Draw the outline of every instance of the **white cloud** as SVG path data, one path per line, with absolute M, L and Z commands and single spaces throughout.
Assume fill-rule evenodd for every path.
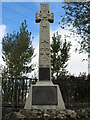
M 32 73 L 34 77 L 35 73 L 38 78 L 38 69 L 39 57 L 39 35 L 37 36 L 35 36 L 33 42 L 33 47 L 35 48 L 34 55 L 37 55 L 33 58 L 32 62 L 35 66 L 36 65 L 35 69 Z
M 81 73 L 85 72 L 88 73 L 88 62 L 87 61 L 83 61 L 82 63 L 82 60 L 87 58 L 87 54 L 80 54 L 73 52 L 71 54 L 70 60 L 68 62 L 69 64 L 67 68 L 68 69 L 70 73 L 77 75 L 81 72 Z
M 3 38 L 6 33 L 6 25 L 0 25 L 0 42 L 2 38 Z
M 6 33 L 6 25 L 0 25 L 0 64 L 4 64 L 4 63 L 2 59 L 2 45 L 1 42 L 2 44 L 2 39 Z

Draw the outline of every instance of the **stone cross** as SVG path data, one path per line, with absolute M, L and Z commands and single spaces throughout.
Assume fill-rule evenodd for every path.
M 50 32 L 49 23 L 53 23 L 54 19 L 54 17 L 53 13 L 49 13 L 49 4 L 40 4 L 40 14 L 38 13 L 36 13 L 36 23 L 39 23 L 40 21 L 40 33 L 39 37 L 40 35 L 39 40 L 39 81 L 50 81 L 50 77 L 51 71 L 50 73 L 51 69 L 50 71 L 51 67 L 50 58 Z
M 51 73 L 50 71 L 51 67 L 50 62 L 50 36 L 49 23 L 53 23 L 53 18 L 54 16 L 52 12 L 50 15 L 49 10 L 49 5 L 47 4 L 40 4 L 40 14 L 36 13 L 36 21 L 37 23 L 40 22 L 40 28 L 39 45 L 39 80 L 35 85 L 31 84 L 30 90 L 29 93 L 24 109 L 42 109 L 40 110 L 45 109 L 43 110 L 49 109 L 54 110 L 52 109 L 61 110 L 65 110 L 65 107 L 60 90 L 58 85 L 54 85 L 51 80 L 50 73 Z

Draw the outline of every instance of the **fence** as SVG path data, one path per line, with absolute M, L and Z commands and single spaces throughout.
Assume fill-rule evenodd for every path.
M 90 102 L 90 81 L 78 81 L 75 83 L 71 83 L 63 81 L 60 85 L 61 91 L 62 89 L 63 96 L 65 100 L 65 102 L 71 103 L 74 102 L 78 102 L 85 103 L 83 102 L 88 103 Z
M 90 80 L 85 80 L 77 78 L 78 79 L 65 79 L 67 80 L 63 79 L 65 80 L 60 80 L 60 79 L 56 81 L 54 81 L 54 84 L 58 84 L 60 88 L 64 101 L 66 106 L 69 107 L 78 107 L 76 108 L 81 107 L 90 107 Z
M 21 104 L 25 104 L 26 98 L 28 94 L 31 83 L 35 84 L 34 83 L 38 80 L 37 79 L 25 78 L 2 78 L 2 101 L 3 105 L 12 104 L 12 105 L 16 105 L 17 107 L 18 103 L 20 105 Z
M 28 94 L 30 86 L 33 81 L 34 84 L 37 80 L 38 79 L 24 78 L 6 78 L 8 79 L 2 78 L 2 101 L 3 105 L 8 104 L 16 105 L 16 106 L 21 104 L 25 104 L 26 98 Z M 55 83 L 53 84 L 58 84 L 60 87 L 61 92 L 64 100 L 65 104 L 70 104 L 81 103 L 85 104 L 83 103 L 90 103 L 90 81 L 88 80 L 58 80 L 53 82 Z

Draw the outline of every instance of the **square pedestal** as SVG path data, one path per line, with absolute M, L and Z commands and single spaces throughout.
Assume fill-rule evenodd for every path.
M 58 85 L 51 84 L 53 83 L 49 81 L 47 82 L 40 82 L 40 81 L 35 85 L 31 85 L 31 87 L 29 93 L 24 109 L 57 109 L 64 110 L 65 108 L 61 93 L 59 88 Z

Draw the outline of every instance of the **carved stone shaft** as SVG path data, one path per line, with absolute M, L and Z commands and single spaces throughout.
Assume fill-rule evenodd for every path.
M 53 15 L 54 16 L 52 12 L 50 15 L 49 10 L 49 5 L 47 4 L 40 4 L 40 14 L 36 13 L 36 22 L 39 23 L 40 21 L 40 28 L 39 43 L 39 80 L 44 81 L 50 80 L 50 70 L 51 66 L 50 59 L 50 30 L 49 23 L 53 23 L 53 17 L 54 19 Z

